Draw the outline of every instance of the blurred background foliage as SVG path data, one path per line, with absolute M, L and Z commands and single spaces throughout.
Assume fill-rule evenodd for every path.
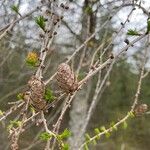
M 28 66 L 25 61 L 28 52 L 33 50 L 39 53 L 40 49 L 40 40 L 38 37 L 39 32 L 40 32 L 33 19 L 37 15 L 36 13 L 31 17 L 27 18 L 17 25 L 11 33 L 7 35 L 4 39 L 0 40 L 0 109 L 3 111 L 9 109 L 8 102 L 15 101 L 19 92 L 26 89 L 27 82 L 31 75 L 35 72 L 35 68 Z M 139 66 L 142 46 L 140 45 L 139 47 L 132 49 L 136 52 L 132 56 L 127 54 L 116 63 L 105 85 L 105 90 L 98 96 L 99 100 L 92 117 L 88 125 L 87 132 L 92 135 L 94 128 L 103 126 L 109 127 L 110 123 L 121 119 L 129 111 L 135 95 L 139 74 L 140 68 Z M 44 78 L 46 79 L 56 71 L 56 68 L 60 62 L 64 61 L 73 51 L 73 50 L 85 40 L 86 17 L 96 15 L 92 8 L 95 7 L 97 1 L 90 1 L 86 0 L 84 1 L 74 1 L 70 2 L 71 7 L 70 11 L 65 14 L 66 20 L 64 20 L 53 43 L 52 49 L 52 53 L 48 54 L 46 61 L 45 75 Z M 117 131 L 112 133 L 109 138 L 103 137 L 101 139 L 96 146 L 91 146 L 92 150 L 148 150 L 150 149 L 150 144 L 149 140 L 150 136 L 150 115 L 146 114 L 143 116 L 128 120 L 126 129 L 119 127 Z M 94 49 L 98 48 L 99 43 L 104 42 L 104 49 L 108 44 L 107 39 L 112 38 L 116 28 L 113 27 L 114 21 L 104 27 L 98 35 L 98 38 L 93 39 L 88 43 L 86 55 L 84 61 L 86 63 L 93 53 Z M 11 18 L 17 16 L 10 8 L 15 3 L 19 3 L 20 6 L 28 4 L 28 8 L 24 13 L 35 6 L 33 1 L 26 2 L 14 0 L 15 1 L 4 1 L 1 7 L 0 17 L 1 26 L 10 22 Z M 31 124 L 31 126 L 21 137 L 20 143 L 22 149 L 27 150 L 30 146 L 34 138 L 41 129 L 41 126 L 38 127 Z M 91 33 L 95 30 L 96 26 L 100 26 L 112 12 L 116 10 L 116 8 L 120 3 L 113 3 L 105 7 L 99 8 L 98 11 L 101 11 L 100 16 L 94 20 L 94 29 L 91 28 Z M 12 114 L 6 121 L 0 123 L 0 149 L 3 150 L 9 149 L 9 143 L 7 129 L 7 123 L 16 115 Z M 139 103 L 145 103 L 150 106 L 150 92 L 149 88 L 150 82 L 150 74 L 143 81 L 141 94 L 140 96 Z M 98 75 L 89 81 L 90 89 L 89 96 L 87 102 L 87 107 L 89 107 L 91 103 L 97 81 Z M 71 117 L 70 114 L 72 107 L 67 112 L 61 129 L 70 128 L 70 121 Z M 121 41 L 115 41 L 106 54 L 105 54 L 104 59 L 108 58 L 109 52 L 117 47 L 121 46 L 117 44 Z M 33 150 L 38 150 L 42 149 L 45 143 L 40 141 L 31 148 Z M 79 60 L 81 53 L 79 53 L 71 64 L 75 70 Z M 79 74 L 79 78 L 83 78 L 89 68 L 83 67 Z M 59 109 L 62 102 L 60 102 L 55 110 L 50 110 L 50 114 L 56 114 Z M 83 97 L 79 97 L 80 101 L 84 101 Z M 55 85 L 50 85 L 55 89 Z M 79 26 L 81 29 L 76 30 Z M 73 13 L 73 17 L 69 16 Z M 88 87 L 84 87 L 83 91 Z M 52 125 L 53 121 L 49 124 Z M 129 12 L 129 9 L 125 10 Z M 106 0 L 105 3 L 109 2 Z

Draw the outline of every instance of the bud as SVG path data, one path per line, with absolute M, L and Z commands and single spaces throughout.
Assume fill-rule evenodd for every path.
M 23 99 L 26 103 L 29 99 L 30 101 L 30 93 L 31 92 L 27 91 L 23 93 Z
M 63 63 L 58 66 L 56 78 L 59 86 L 61 89 L 67 93 L 70 93 L 76 90 L 77 89 L 77 85 L 78 85 L 74 74 L 69 65 L 65 63 Z
M 135 108 L 134 113 L 136 116 L 140 116 L 144 114 L 147 110 L 148 108 L 147 104 L 143 104 L 139 105 Z
M 37 53 L 33 52 L 29 52 L 26 59 L 26 63 L 32 66 L 36 66 L 36 65 L 38 62 L 38 57 Z

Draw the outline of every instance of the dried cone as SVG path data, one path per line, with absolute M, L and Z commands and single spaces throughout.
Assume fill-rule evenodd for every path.
M 34 107 L 38 110 L 42 110 L 44 109 L 46 105 L 46 101 L 44 99 L 45 90 L 45 86 L 43 82 L 35 77 L 36 76 L 32 76 L 30 80 L 29 79 L 28 84 L 30 88 L 30 101 L 32 106 L 33 104 L 33 108 Z
M 138 106 L 137 106 L 134 111 L 134 113 L 136 116 L 140 116 L 144 114 L 147 110 L 148 108 L 147 104 L 142 104 Z
M 74 91 L 77 89 L 77 82 L 74 74 L 69 65 L 65 63 L 63 63 L 58 66 L 56 78 L 59 86 L 64 92 L 69 93 L 73 92 Z

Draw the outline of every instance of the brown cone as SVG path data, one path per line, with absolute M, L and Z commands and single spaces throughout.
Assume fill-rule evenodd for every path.
M 30 101 L 33 106 L 37 109 L 39 110 L 43 110 L 45 108 L 46 104 L 46 102 L 43 97 L 44 97 L 45 91 L 45 86 L 43 82 L 35 77 L 36 76 L 32 76 L 30 80 L 28 82 L 28 86 L 29 84 L 31 94 L 30 95 Z
M 58 66 L 56 78 L 59 86 L 61 89 L 67 93 L 70 93 L 76 90 L 77 88 L 77 84 L 74 73 L 73 72 L 68 64 L 64 63 L 63 63 Z
M 144 114 L 147 110 L 148 108 L 147 104 L 143 104 L 139 105 L 135 108 L 134 113 L 136 116 L 140 116 Z

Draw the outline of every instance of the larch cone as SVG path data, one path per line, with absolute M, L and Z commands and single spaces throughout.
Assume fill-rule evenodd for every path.
M 76 78 L 74 73 L 71 69 L 69 65 L 65 63 L 63 63 L 58 66 L 56 78 L 59 86 L 63 91 L 67 93 L 71 93 L 75 91 L 77 88 L 77 83 Z
M 43 82 L 34 76 L 33 75 L 29 81 L 28 80 L 28 85 L 30 88 L 30 100 L 31 104 L 35 109 L 39 110 L 43 110 L 46 106 L 46 101 L 44 99 L 45 90 L 45 86 Z

